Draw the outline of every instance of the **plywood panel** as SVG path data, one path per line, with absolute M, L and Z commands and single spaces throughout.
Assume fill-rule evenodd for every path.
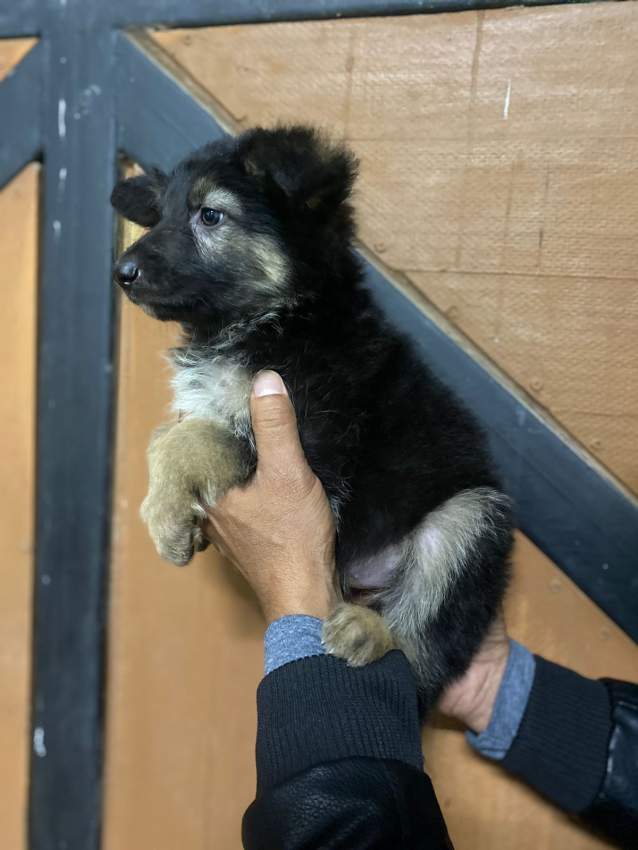
M 35 39 L 6 39 L 0 41 L 0 80 L 2 80 L 19 62 L 35 43 Z
M 237 574 L 212 553 L 202 553 L 184 570 L 159 561 L 137 513 L 146 489 L 145 446 L 154 427 L 167 417 L 167 368 L 161 355 L 175 339 L 175 328 L 152 321 L 126 301 L 122 312 L 109 653 L 104 850 L 120 850 L 124 847 L 147 847 L 156 850 L 229 850 L 240 847 L 239 830 L 241 815 L 254 794 L 255 692 L 262 668 L 261 619 L 254 600 Z
M 632 448 L 638 440 L 638 399 L 627 353 L 633 342 L 629 319 L 638 309 L 638 215 L 638 3 L 615 3 L 382 19 L 235 27 L 158 33 L 153 38 L 243 126 L 280 120 L 316 122 L 349 141 L 363 161 L 357 201 L 362 239 L 388 266 L 404 272 L 436 303 L 457 299 L 451 319 L 517 381 L 533 394 L 577 439 L 631 487 L 638 491 L 638 472 Z M 498 298 L 477 298 L 473 275 L 494 277 Z M 500 305 L 523 305 L 519 313 Z
M 25 824 L 29 758 L 31 619 L 34 529 L 34 470 L 36 335 L 38 166 L 31 165 L 0 193 L 0 255 L 3 272 L 3 311 L 7 318 L 0 336 L 0 412 L 3 446 L 0 462 L 1 497 L 0 510 L 0 684 L 0 810 L 0 845 L 7 850 L 26 850 Z
M 638 283 L 633 281 L 605 280 L 580 277 L 521 276 L 450 273 L 418 273 L 412 277 L 433 303 L 470 337 L 480 342 L 483 351 L 495 361 L 507 360 L 508 373 L 541 405 L 550 411 L 611 469 L 622 470 L 625 481 L 638 491 L 638 457 L 635 450 L 638 425 L 638 370 L 635 339 L 638 326 Z

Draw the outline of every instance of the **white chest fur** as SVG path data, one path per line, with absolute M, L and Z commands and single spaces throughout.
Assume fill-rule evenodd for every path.
M 211 420 L 236 433 L 245 435 L 250 429 L 249 399 L 253 377 L 247 369 L 230 358 L 220 355 L 205 357 L 200 355 L 191 357 L 187 355 L 178 357 L 173 364 L 174 375 L 171 382 L 174 394 L 172 407 L 179 415 Z

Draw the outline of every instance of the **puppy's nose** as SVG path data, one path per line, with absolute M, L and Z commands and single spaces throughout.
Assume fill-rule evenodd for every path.
M 131 286 L 139 276 L 140 272 L 138 265 L 133 260 L 129 259 L 117 264 L 115 271 L 115 277 L 118 283 L 123 286 Z

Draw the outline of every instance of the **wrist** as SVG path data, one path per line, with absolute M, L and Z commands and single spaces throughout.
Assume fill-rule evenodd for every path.
M 477 734 L 482 733 L 488 726 L 507 664 L 510 648 L 506 646 L 501 653 L 491 658 L 474 661 L 463 676 L 447 689 L 440 706 L 444 714 L 456 719 Z
M 327 619 L 332 612 L 337 602 L 337 595 L 334 587 L 320 585 L 304 590 L 298 588 L 282 593 L 272 594 L 269 599 L 262 602 L 264 616 L 268 624 L 285 616 L 302 615 L 314 617 L 323 620 Z
M 312 604 L 306 601 L 301 601 L 297 602 L 292 601 L 270 606 L 263 606 L 263 611 L 266 622 L 269 625 L 278 620 L 290 616 L 307 616 L 322 620 L 327 619 L 332 609 L 326 606 Z
M 478 734 L 486 730 L 489 724 L 507 663 L 507 655 L 500 659 L 495 661 L 484 671 L 482 676 L 478 674 L 473 698 L 463 719 L 466 726 L 473 731 Z

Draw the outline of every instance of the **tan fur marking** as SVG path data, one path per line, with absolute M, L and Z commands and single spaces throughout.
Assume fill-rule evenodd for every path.
M 242 480 L 242 468 L 237 442 L 229 432 L 208 421 L 189 418 L 180 422 L 162 426 L 155 432 L 148 449 L 149 489 L 141 508 L 141 516 L 148 527 L 150 535 L 161 557 L 179 565 L 186 565 L 195 551 L 206 546 L 198 524 L 206 516 L 202 504 L 212 505 L 232 486 Z
M 209 178 L 204 176 L 199 178 L 195 181 L 188 194 L 188 203 L 191 208 L 195 208 L 201 206 L 208 193 L 214 188 L 214 182 Z
M 230 191 L 222 187 L 215 186 L 214 184 L 209 184 L 208 191 L 201 202 L 202 206 L 214 208 L 238 216 L 241 212 L 241 204 L 237 196 Z
M 322 639 L 328 653 L 347 661 L 350 666 L 356 667 L 363 666 L 382 657 L 397 645 L 382 617 L 371 609 L 348 603 L 340 603 L 324 624 Z
M 274 240 L 266 236 L 261 236 L 253 239 L 250 245 L 256 259 L 264 274 L 264 280 L 259 282 L 261 286 L 270 289 L 276 293 L 284 289 L 287 281 L 289 270 L 288 260 Z

